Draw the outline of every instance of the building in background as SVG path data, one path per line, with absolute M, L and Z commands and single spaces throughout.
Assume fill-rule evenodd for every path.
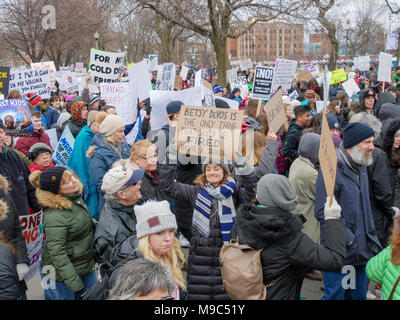
M 321 30 L 317 30 L 316 33 L 310 34 L 309 35 L 309 41 L 308 45 L 307 45 L 310 50 L 308 53 L 314 54 L 314 56 L 310 56 L 310 58 L 321 58 L 325 56 L 325 55 L 329 55 L 331 51 L 331 42 L 329 38 L 329 35 Z

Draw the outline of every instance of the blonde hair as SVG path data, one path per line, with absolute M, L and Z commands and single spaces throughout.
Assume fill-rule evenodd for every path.
M 185 262 L 185 258 L 181 250 L 178 239 L 174 237 L 172 245 L 170 249 L 167 254 L 157 257 L 152 248 L 149 239 L 149 234 L 137 240 L 139 243 L 139 249 L 145 258 L 151 261 L 159 263 L 163 265 L 168 266 L 172 274 L 172 277 L 175 283 L 182 289 L 186 290 L 186 286 L 185 281 L 183 277 L 182 270 L 183 263 Z
M 136 157 L 140 158 L 145 157 L 148 153 L 149 149 L 154 148 L 155 151 L 157 151 L 157 147 L 152 143 L 149 140 L 145 139 L 146 140 L 141 140 L 132 145 L 131 150 L 131 152 L 130 161 L 133 162 L 133 158 Z
M 199 184 L 203 189 L 205 188 L 205 184 L 208 182 L 205 173 L 198 175 L 194 181 L 193 184 Z M 228 179 L 229 178 L 229 174 L 221 167 L 223 171 L 224 175 L 222 180 L 218 186 L 219 187 L 225 184 L 225 183 Z
M 95 118 L 95 122 L 97 122 L 100 126 L 104 120 L 108 115 L 105 111 L 102 111 L 98 112 L 98 113 Z
M 242 152 L 243 156 L 245 156 L 247 163 L 254 166 L 258 166 L 261 161 L 262 155 L 263 155 L 265 146 L 267 142 L 267 137 L 263 134 L 257 131 L 251 130 L 252 131 L 247 130 L 242 136 Z

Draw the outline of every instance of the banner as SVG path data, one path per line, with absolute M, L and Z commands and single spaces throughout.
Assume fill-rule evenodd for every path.
M 68 169 L 67 163 L 72 152 L 74 146 L 75 140 L 68 126 L 66 126 L 54 152 L 52 160 L 56 161 L 56 166 L 60 166 Z
M 174 63 L 164 63 L 162 67 L 162 72 L 157 74 L 157 84 L 156 86 L 157 90 L 161 90 L 172 91 L 174 90 L 175 78 L 176 72 L 176 68 Z
M 238 88 L 241 90 L 241 97 L 244 98 L 249 95 L 247 94 L 249 93 L 247 80 L 245 76 L 239 76 L 241 77 L 237 77 L 229 78 L 231 91 L 233 91 L 233 89 Z
M 56 69 L 55 65 L 53 61 L 49 61 L 47 62 L 32 63 L 31 65 L 31 68 L 35 70 L 46 69 L 50 70 L 49 71 L 50 79 L 51 90 L 52 92 L 56 92 L 57 90 L 57 88 L 55 84 L 56 80 Z
M 378 75 L 378 81 L 386 82 L 390 82 L 392 81 L 391 77 L 392 61 L 392 55 L 381 52 L 379 55 Z
M 298 62 L 297 61 L 282 59 L 276 59 L 275 63 L 275 67 L 272 88 L 272 92 L 276 92 L 280 86 L 282 89 L 282 94 L 288 94 L 288 92 L 292 86 L 293 81 L 295 73 L 297 69 Z
M 344 68 L 333 71 L 331 76 L 330 85 L 331 85 L 346 81 L 347 79 L 347 78 Z
M 96 49 L 91 49 L 90 60 L 90 65 L 91 79 L 92 83 L 98 84 L 105 83 L 116 82 L 124 66 L 124 61 L 126 52 L 121 52 L 117 53 L 101 51 Z
M 272 85 L 274 74 L 274 69 L 272 68 L 257 66 L 255 69 L 253 89 L 252 94 L 252 98 L 255 99 L 265 100 L 269 100 L 272 92 Z
M 273 129 L 276 133 L 280 129 L 286 120 L 286 115 L 282 99 L 282 92 L 283 91 L 279 90 L 264 107 L 265 112 L 267 116 L 269 127 L 269 129 Z
M 26 281 L 30 280 L 36 273 L 40 267 L 40 260 L 42 252 L 43 244 L 44 231 L 43 220 L 43 212 L 41 211 L 34 214 L 19 216 L 21 227 L 22 233 L 25 239 L 28 256 L 28 263 L 29 271 L 28 275 L 23 279 Z
M 368 56 L 361 56 L 359 57 L 355 57 L 354 60 L 354 67 L 357 71 L 357 69 L 361 71 L 368 71 L 370 66 L 370 57 Z
M 136 64 L 129 67 L 128 69 L 129 83 L 132 91 L 136 92 L 136 96 L 138 97 L 140 102 L 141 102 L 150 97 L 149 91 L 152 91 L 152 87 L 150 75 L 148 69 L 146 62 L 142 61 L 142 62 Z
M 6 134 L 14 136 L 33 136 L 33 132 L 22 131 L 32 125 L 32 122 L 30 110 L 27 103 L 25 99 L 12 99 L 10 100 L 0 100 L 0 118 L 3 122 L 6 128 Z
M 132 124 L 136 121 L 138 109 L 137 108 L 137 101 L 136 92 L 130 89 L 130 84 L 126 82 L 122 83 L 116 83 L 102 84 L 100 85 L 101 99 L 105 101 L 107 105 L 114 106 L 117 114 L 123 119 L 126 125 Z
M 234 159 L 235 152 L 239 151 L 242 120 L 244 115 L 244 111 L 225 109 L 221 109 L 206 107 L 197 107 L 184 105 L 181 109 L 177 127 L 177 151 L 183 154 L 189 154 L 195 156 L 199 156 L 214 160 L 228 160 L 230 161 Z
M 37 94 L 43 99 L 49 99 L 51 91 L 50 76 L 50 69 L 28 70 L 23 70 L 11 69 L 10 75 L 10 79 L 9 90 L 19 90 L 23 98 L 26 99 L 26 95 L 29 93 Z
M 10 70 L 10 67 L 6 67 L 2 66 L 0 68 L 0 96 L 2 95 L 6 98 L 9 92 Z

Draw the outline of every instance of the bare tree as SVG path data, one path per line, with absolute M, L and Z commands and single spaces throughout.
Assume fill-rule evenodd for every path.
M 385 0 L 385 2 L 391 13 L 395 15 L 399 15 L 400 13 L 400 6 L 397 0 L 396 3 L 397 3 L 396 5 L 391 3 L 389 0 Z M 400 56 L 400 27 L 398 30 L 398 45 L 396 54 L 397 58 L 397 66 L 399 66 Z

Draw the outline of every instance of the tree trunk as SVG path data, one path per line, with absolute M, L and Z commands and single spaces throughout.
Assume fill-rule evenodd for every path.
M 226 43 L 227 40 L 226 37 L 213 37 L 211 40 L 212 44 L 213 44 L 216 55 L 217 63 L 217 83 L 221 86 L 226 86 L 228 82 L 228 79 L 226 79 L 226 71 L 230 69 L 231 65 L 227 54 Z
M 398 37 L 398 46 L 396 54 L 397 58 L 396 65 L 396 67 L 399 67 L 400 55 L 400 30 L 399 28 Z

